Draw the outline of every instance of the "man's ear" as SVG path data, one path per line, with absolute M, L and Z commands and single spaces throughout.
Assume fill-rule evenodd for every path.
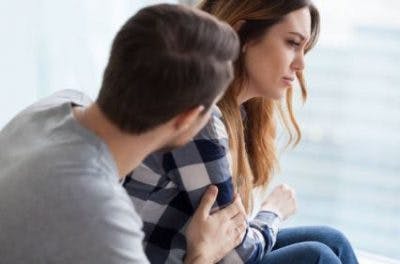
M 240 20 L 236 22 L 232 25 L 232 27 L 236 32 L 240 32 L 239 31 L 245 23 L 247 21 L 243 20 Z
M 185 131 L 195 124 L 194 123 L 198 121 L 200 116 L 203 114 L 204 106 L 200 105 L 196 107 L 195 107 L 184 112 L 175 117 L 174 124 L 173 122 L 174 128 L 178 131 Z

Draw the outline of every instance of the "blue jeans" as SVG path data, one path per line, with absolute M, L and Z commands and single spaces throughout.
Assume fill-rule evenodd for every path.
M 262 264 L 290 264 L 292 263 L 299 264 L 357 264 L 358 262 L 351 246 L 348 240 L 341 232 L 329 227 L 321 226 L 316 226 L 314 227 L 299 227 L 282 229 L 278 232 L 277 241 L 272 251 L 266 254 L 261 261 Z

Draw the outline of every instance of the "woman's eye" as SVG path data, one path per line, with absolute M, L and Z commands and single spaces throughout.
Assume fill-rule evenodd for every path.
M 300 43 L 293 40 L 288 40 L 288 44 L 291 46 L 296 48 L 300 46 Z

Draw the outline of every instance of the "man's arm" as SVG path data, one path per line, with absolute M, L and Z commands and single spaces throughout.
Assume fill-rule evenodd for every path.
M 149 263 L 143 249 L 143 240 L 142 221 L 136 212 L 128 195 L 116 181 L 108 180 L 107 172 L 100 168 L 89 171 L 78 167 L 72 169 L 68 166 L 58 167 L 56 172 L 48 172 L 60 177 L 51 177 L 54 182 L 49 184 L 50 188 L 46 195 L 52 198 L 45 201 L 49 210 L 49 219 L 44 219 L 44 232 L 49 232 L 46 236 L 51 238 L 41 243 L 49 243 L 47 249 L 52 256 L 50 262 L 59 263 L 77 263 L 88 264 L 92 263 L 105 264 L 135 263 L 140 264 Z M 98 173 L 93 177 L 93 170 Z
M 246 228 L 246 219 L 240 199 L 237 195 L 235 201 L 227 207 L 213 214 L 210 214 L 211 208 L 215 201 L 217 196 L 218 190 L 215 186 L 210 186 L 204 194 L 199 206 L 186 230 L 187 250 L 185 260 L 185 264 L 210 263 L 215 263 L 224 257 L 227 253 L 240 244 L 245 234 Z

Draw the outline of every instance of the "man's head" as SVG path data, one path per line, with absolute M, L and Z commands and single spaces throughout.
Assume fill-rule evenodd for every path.
M 97 100 L 97 104 L 108 119 L 124 132 L 135 134 L 141 134 L 157 127 L 177 117 L 177 124 L 184 127 L 195 126 L 187 129 L 193 134 L 199 130 L 207 115 L 210 107 L 225 90 L 233 77 L 232 66 L 232 61 L 236 59 L 239 47 L 239 42 L 234 30 L 224 23 L 201 11 L 184 6 L 164 4 L 144 8 L 128 20 L 118 33 L 114 40 L 109 61 L 104 73 L 102 86 Z

